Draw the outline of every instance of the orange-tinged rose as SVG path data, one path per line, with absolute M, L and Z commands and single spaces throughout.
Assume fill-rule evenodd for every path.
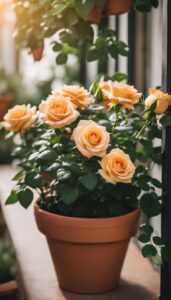
M 115 184 L 119 182 L 126 183 L 131 183 L 131 181 L 135 171 L 135 167 L 130 158 L 128 154 L 124 153 L 121 149 L 117 148 L 113 149 L 110 153 L 103 157 L 101 161 L 99 162 L 101 166 L 102 169 L 99 170 L 99 174 L 104 178 L 106 182 L 113 184 Z
M 109 80 L 110 81 L 102 82 L 99 85 L 99 87 L 102 93 L 103 102 L 102 104 L 107 108 L 109 108 L 117 104 L 121 104 L 122 106 L 127 108 L 130 109 L 134 109 L 134 105 L 138 103 L 142 95 L 142 93 L 138 93 L 138 91 L 132 86 L 119 82 L 115 81 L 113 82 Z
M 13 107 L 14 108 L 8 110 L 7 114 L 4 116 L 4 120 L 3 125 L 7 131 L 19 132 L 27 130 L 34 124 L 36 119 L 37 119 L 36 111 L 36 107 L 31 107 L 31 105 L 29 104 L 27 105 L 17 105 Z
M 107 132 L 105 127 L 99 125 L 95 122 L 90 120 L 81 120 L 78 124 L 78 125 L 74 130 L 72 135 L 72 139 L 74 140 L 79 151 L 85 156 L 89 158 L 95 156 L 100 157 L 102 157 L 106 154 L 106 150 L 108 147 L 110 139 L 109 133 Z
M 88 91 L 82 87 L 75 85 L 71 86 L 69 85 L 65 85 L 58 90 L 53 92 L 53 95 L 61 95 L 65 97 L 69 97 L 72 103 L 77 107 L 81 109 L 83 109 L 89 106 L 93 101 L 93 99 Z
M 71 102 L 69 98 L 61 96 L 55 96 L 51 95 L 46 101 L 42 101 L 40 105 L 39 106 L 39 113 L 40 117 L 44 123 L 48 124 L 50 127 L 57 128 L 61 128 L 72 123 L 73 122 L 78 118 L 79 114 L 79 113 Z
M 154 111 L 157 114 L 161 114 L 165 112 L 168 108 L 170 104 L 171 99 L 171 95 L 168 94 L 161 91 L 162 90 L 153 89 L 149 89 L 149 93 L 150 95 L 146 98 L 145 103 L 145 107 L 146 109 L 150 109 L 151 105 L 156 101 L 157 101 L 157 105 Z

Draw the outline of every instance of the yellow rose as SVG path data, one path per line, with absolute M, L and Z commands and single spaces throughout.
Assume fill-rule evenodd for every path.
M 99 85 L 99 87 L 102 93 L 103 102 L 102 104 L 107 108 L 109 108 L 117 104 L 121 104 L 122 106 L 127 108 L 130 109 L 134 109 L 134 105 L 138 103 L 140 98 L 141 98 L 142 94 L 137 92 L 137 90 L 132 86 L 119 82 L 115 81 L 113 82 L 109 80 L 110 81 L 105 82 L 101 82 Z
M 104 178 L 106 182 L 113 184 L 115 184 L 119 182 L 126 183 L 131 183 L 131 181 L 135 171 L 135 167 L 130 158 L 129 155 L 125 154 L 121 149 L 117 148 L 115 149 L 114 149 L 108 154 L 104 157 L 102 158 L 101 162 L 99 162 L 102 168 L 102 169 L 99 170 L 99 174 Z
M 10 131 L 17 132 L 24 131 L 30 128 L 34 123 L 37 117 L 36 112 L 36 107 L 31 107 L 31 105 L 29 104 L 27 105 L 17 105 L 13 107 L 14 108 L 8 110 L 7 114 L 4 116 L 4 120 L 3 125 L 5 128 L 5 129 Z
M 154 89 L 149 89 L 149 93 L 150 95 L 146 98 L 145 103 L 145 107 L 146 109 L 150 109 L 151 105 L 156 101 L 157 101 L 157 105 L 154 111 L 157 114 L 161 114 L 165 112 L 168 108 L 170 104 L 171 98 L 171 96 L 165 93 L 160 90 Z
M 72 86 L 68 85 L 64 85 L 63 87 L 58 90 L 53 92 L 53 95 L 61 95 L 65 97 L 69 97 L 72 103 L 77 107 L 81 109 L 83 109 L 87 107 L 93 102 L 93 98 L 91 97 L 89 92 L 85 89 L 82 87 L 75 85 Z
M 61 128 L 67 125 L 68 125 L 77 119 L 79 115 L 79 113 L 71 102 L 69 98 L 61 96 L 55 96 L 51 95 L 46 101 L 42 101 L 40 105 L 39 106 L 39 114 L 44 123 L 48 124 L 50 127 L 57 128 Z
M 74 140 L 79 151 L 85 156 L 89 158 L 95 156 L 102 157 L 106 154 L 106 150 L 109 144 L 110 138 L 109 133 L 107 132 L 105 127 L 99 125 L 95 122 L 90 120 L 81 120 L 78 124 L 78 125 L 74 130 L 72 135 L 72 139 Z

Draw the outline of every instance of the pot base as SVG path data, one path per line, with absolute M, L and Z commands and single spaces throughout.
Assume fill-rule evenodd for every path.
M 123 265 L 124 259 L 128 246 L 129 241 L 121 241 L 113 243 L 99 244 L 88 244 L 66 243 L 49 239 L 47 239 L 49 247 L 53 260 L 58 279 L 59 284 L 63 289 L 74 293 L 85 294 L 90 294 L 105 293 L 117 288 L 119 282 L 121 270 Z
M 109 290 L 99 291 L 93 292 L 89 291 L 83 292 L 76 291 L 78 292 L 74 292 L 70 290 L 66 289 L 59 285 L 59 286 L 62 291 L 74 294 L 83 295 L 100 295 L 104 294 L 109 293 L 115 290 L 119 287 L 119 283 L 117 286 Z

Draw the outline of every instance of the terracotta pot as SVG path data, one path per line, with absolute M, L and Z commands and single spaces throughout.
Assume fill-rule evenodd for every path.
M 35 61 L 40 61 L 42 57 L 43 53 L 43 48 L 36 48 L 31 50 L 34 60 Z
M 10 95 L 3 95 L 5 96 L 0 96 L 0 120 L 2 120 L 4 116 L 7 112 L 10 105 L 12 101 L 12 96 Z
M 16 281 L 9 281 L 9 282 L 1 284 L 0 285 L 0 296 L 8 296 L 8 298 L 6 299 L 13 300 L 17 298 L 13 298 L 17 295 L 17 285 Z
M 102 13 L 100 9 L 95 5 L 90 12 L 88 16 L 88 20 L 90 23 L 94 23 L 97 24 L 101 21 L 102 15 Z
M 122 14 L 128 12 L 131 8 L 132 4 L 132 0 L 107 0 L 106 5 L 107 14 L 110 15 L 117 15 Z
M 62 289 L 76 293 L 91 294 L 106 292 L 115 289 L 118 285 L 121 271 L 130 238 L 136 234 L 138 226 L 140 214 L 139 210 L 120 217 L 93 219 L 65 217 L 47 212 L 39 208 L 37 202 L 35 205 L 35 216 L 38 228 L 46 236 L 56 272 L 59 284 Z

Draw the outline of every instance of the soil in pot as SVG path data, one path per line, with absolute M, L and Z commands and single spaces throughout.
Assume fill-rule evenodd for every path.
M 107 0 L 106 5 L 107 14 L 110 16 L 111 15 L 118 15 L 128 12 L 131 8 L 132 4 L 132 0 Z
M 120 275 L 130 238 L 136 233 L 138 227 L 140 215 L 140 211 L 136 210 L 128 214 L 118 217 L 93 219 L 65 217 L 63 216 L 52 214 L 41 209 L 37 203 L 35 205 L 35 215 L 37 224 L 40 231 L 46 235 L 47 240 L 55 268 L 59 284 L 62 289 L 76 293 L 87 294 L 93 294 L 106 292 L 115 289 L 119 283 Z

